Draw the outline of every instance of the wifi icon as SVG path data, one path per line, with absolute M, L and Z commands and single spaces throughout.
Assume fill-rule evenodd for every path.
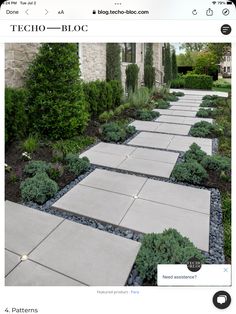
M 217 2 L 215 1 L 214 1 L 212 2 L 214 6 Z

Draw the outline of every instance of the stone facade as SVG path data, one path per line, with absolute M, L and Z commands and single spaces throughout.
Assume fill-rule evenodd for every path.
M 87 44 L 83 43 L 85 44 L 79 44 L 79 52 L 81 67 L 81 76 L 84 81 L 105 80 L 106 80 L 106 44 L 104 43 L 95 43 Z
M 25 71 L 37 52 L 40 44 L 18 43 L 5 44 L 5 80 L 6 86 L 13 87 L 22 87 L 24 84 Z M 105 80 L 106 78 L 106 43 L 83 43 L 78 45 L 81 68 L 81 76 L 84 81 Z M 153 54 L 154 66 L 156 69 L 156 80 L 158 84 L 163 83 L 162 49 L 163 45 L 156 42 L 153 46 Z M 136 63 L 139 67 L 139 85 L 142 85 L 144 72 L 144 63 L 145 43 L 137 43 L 135 51 L 136 55 L 135 57 Z M 129 63 L 125 62 L 121 62 L 122 83 L 125 88 L 126 77 L 125 72 L 126 68 Z
M 27 44 L 23 43 L 6 43 L 5 46 L 5 82 L 6 86 L 13 87 L 23 87 L 24 83 L 25 70 L 27 69 L 28 65 L 34 57 L 38 50 L 40 44 L 34 43 Z

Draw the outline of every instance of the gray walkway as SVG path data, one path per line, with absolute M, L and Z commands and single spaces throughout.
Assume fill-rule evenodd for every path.
M 149 121 L 142 121 L 136 120 L 129 125 L 131 125 L 135 126 L 135 128 L 139 131 L 147 131 L 159 133 L 177 134 L 182 135 L 188 135 L 189 132 L 191 127 L 190 125 L 183 125 L 171 123 L 161 123 Z
M 45 213 L 7 201 L 6 204 L 6 247 L 6 285 L 20 285 L 25 286 L 48 285 L 79 286 L 83 285 L 104 286 L 116 286 L 125 285 L 139 249 L 140 243 L 133 241 L 102 231 L 76 223 Z M 27 261 L 21 261 L 21 255 L 28 255 Z
M 175 228 L 182 234 L 188 237 L 194 242 L 196 246 L 203 250 L 208 251 L 209 239 L 210 192 L 202 189 L 188 187 L 181 185 L 154 180 L 135 176 L 97 169 L 73 188 L 52 206 L 58 209 L 61 209 L 84 216 L 89 217 L 143 233 L 160 232 L 167 228 Z

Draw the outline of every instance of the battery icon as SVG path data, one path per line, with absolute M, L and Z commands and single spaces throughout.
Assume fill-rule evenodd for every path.
M 227 5 L 232 5 L 232 2 L 231 1 L 227 1 Z

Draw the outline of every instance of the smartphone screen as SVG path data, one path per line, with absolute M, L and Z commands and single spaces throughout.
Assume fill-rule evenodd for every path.
M 1 1 L 0 24 L 1 154 L 2 165 L 1 204 L 1 286 L 0 313 L 15 313 L 112 313 L 130 312 L 139 313 L 216 313 L 222 309 L 230 313 L 234 307 L 233 296 L 234 274 L 232 238 L 234 220 L 231 209 L 232 193 L 232 137 L 233 131 L 231 105 L 235 98 L 236 1 L 143 0 L 55 1 L 36 0 L 32 1 Z

